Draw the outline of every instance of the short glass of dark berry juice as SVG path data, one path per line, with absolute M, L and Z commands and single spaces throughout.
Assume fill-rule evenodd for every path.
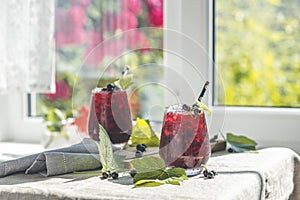
M 123 149 L 130 137 L 132 129 L 132 123 L 130 109 L 127 95 L 126 91 L 119 89 L 108 90 L 107 88 L 95 88 L 92 92 L 91 100 L 90 105 L 90 110 L 88 120 L 88 128 L 89 136 L 93 139 L 99 141 L 99 123 L 103 126 L 107 132 L 113 145 L 118 146 L 118 145 Z
M 174 105 L 166 108 L 164 115 L 163 125 L 161 133 L 161 138 L 159 150 L 159 153 L 161 157 L 169 167 L 178 167 L 185 168 L 188 176 L 196 175 L 200 173 L 202 169 L 201 164 L 206 164 L 210 156 L 211 152 L 206 122 L 205 115 L 204 113 L 192 113 L 183 109 L 181 105 Z

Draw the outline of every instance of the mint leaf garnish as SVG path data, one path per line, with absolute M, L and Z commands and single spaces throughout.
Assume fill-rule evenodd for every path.
M 105 129 L 99 123 L 99 138 L 100 140 L 98 148 L 100 157 L 100 161 L 102 166 L 102 172 L 112 171 L 113 172 L 119 172 L 126 171 L 126 170 L 123 163 L 125 156 L 118 155 L 113 153 L 112 146 L 112 144 L 108 135 Z
M 166 169 L 166 166 L 164 160 L 160 158 L 154 157 L 144 157 L 146 158 L 136 159 L 131 161 L 132 166 L 134 167 L 137 173 L 134 177 L 133 181 L 134 181 L 136 187 L 149 187 L 158 186 L 164 184 L 169 184 L 180 185 L 180 184 L 183 180 L 187 180 L 187 178 L 185 170 L 181 168 L 176 168 Z
M 126 89 L 130 87 L 134 82 L 133 81 L 133 75 L 131 74 L 126 76 L 125 76 L 120 79 L 119 82 L 120 80 L 120 85 L 122 89 Z
M 102 88 L 106 87 L 107 85 L 113 83 L 118 80 L 120 79 L 118 78 L 114 78 L 116 77 L 110 78 L 107 77 L 99 79 L 97 86 L 97 87 Z
M 153 130 L 148 120 L 137 118 L 136 123 L 137 124 L 133 127 L 131 137 L 131 141 L 133 145 L 141 144 L 145 144 L 148 146 L 159 146 L 160 142 L 159 138 L 158 137 Z
M 122 77 L 114 82 L 114 85 L 119 87 L 120 88 L 124 89 L 124 90 L 130 87 L 133 83 L 133 75 L 131 74 L 129 75 L 127 75 Z
M 231 133 L 227 133 L 226 137 L 226 141 L 230 144 L 231 148 L 236 152 L 240 152 L 251 151 L 256 150 L 256 147 L 257 143 L 253 140 L 245 136 L 241 136 L 235 135 Z
M 199 106 L 202 114 L 204 111 L 207 111 L 209 115 L 211 114 L 211 110 L 203 103 L 201 101 L 197 101 L 197 103 Z

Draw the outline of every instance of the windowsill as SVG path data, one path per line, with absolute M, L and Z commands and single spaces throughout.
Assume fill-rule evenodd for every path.
M 14 159 L 28 155 L 38 153 L 44 150 L 44 148 L 39 144 L 20 143 L 12 142 L 0 142 L 0 162 L 2 161 Z

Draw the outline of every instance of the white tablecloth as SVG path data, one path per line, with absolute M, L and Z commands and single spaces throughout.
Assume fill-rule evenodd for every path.
M 300 162 L 299 155 L 287 148 L 269 148 L 258 151 L 260 153 L 247 153 L 220 155 L 216 155 L 210 158 L 207 166 L 219 172 L 215 179 L 205 179 L 201 176 L 192 177 L 185 181 L 180 186 L 170 185 L 148 188 L 133 188 L 132 178 L 128 176 L 119 177 L 119 180 L 102 180 L 98 177 L 93 177 L 89 175 L 75 174 L 69 174 L 51 177 L 44 177 L 37 174 L 31 175 L 17 174 L 5 177 L 0 179 L 0 199 L 16 199 L 20 200 L 35 199 L 152 199 L 220 199 L 224 200 L 231 199 L 253 200 L 258 199 L 272 199 L 276 200 L 285 199 L 300 199 Z

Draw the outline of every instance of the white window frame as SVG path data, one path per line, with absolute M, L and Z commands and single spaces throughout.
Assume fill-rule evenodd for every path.
M 207 101 L 213 113 L 208 119 L 211 124 L 209 129 L 211 134 L 217 133 L 221 130 L 223 133 L 232 132 L 246 135 L 256 140 L 262 146 L 283 146 L 290 147 L 300 153 L 300 109 L 296 108 L 286 108 L 234 107 L 214 106 L 212 102 L 212 92 L 209 92 Z M 213 25 L 212 21 L 213 13 L 213 1 L 201 0 L 191 0 L 187 1 L 177 0 L 165 0 L 164 6 L 165 20 L 164 24 L 165 28 L 170 29 L 186 34 L 205 47 L 208 51 L 212 58 L 213 41 Z M 15 93 L 4 97 L 0 97 L 0 107 L 2 111 L 0 115 L 1 124 L 0 125 L 0 141 L 10 141 L 38 143 L 45 129 L 41 118 L 31 117 L 27 117 L 27 99 L 26 95 Z M 186 52 L 192 54 L 186 46 L 179 41 L 171 41 L 166 33 L 164 45 L 167 49 L 176 47 L 181 49 L 182 52 Z M 207 62 L 203 61 L 199 65 L 203 73 L 213 81 L 213 66 Z M 178 70 L 184 73 L 184 69 L 179 68 L 181 63 L 166 54 L 164 63 L 168 66 L 177 66 Z M 184 95 L 184 89 L 180 88 L 177 95 Z M 215 127 L 213 121 L 217 121 L 219 125 Z M 166 78 L 167 83 L 173 80 Z M 212 84 L 209 89 L 212 91 Z
M 254 107 L 214 106 L 212 100 L 212 91 L 208 98 L 209 105 L 212 110 L 210 133 L 213 134 L 222 131 L 223 133 L 232 132 L 239 134 L 245 135 L 254 139 L 258 142 L 260 147 L 275 146 L 279 146 L 290 147 L 300 153 L 300 108 L 276 108 Z M 207 50 L 211 58 L 213 57 L 213 1 L 201 0 L 191 0 L 187 1 L 175 0 L 166 0 L 165 20 L 165 26 L 169 28 L 190 36 L 200 44 L 202 44 Z M 201 71 L 211 80 L 213 80 L 213 68 L 212 63 L 206 62 L 200 64 Z M 166 66 L 176 66 L 177 61 L 173 61 L 166 56 Z M 181 44 L 181 51 L 192 54 L 195 52 L 189 52 L 188 48 Z M 174 45 L 174 41 L 165 43 L 168 49 L 168 44 Z M 184 69 L 177 69 L 183 73 L 184 73 Z M 183 91 L 180 95 L 184 95 Z M 211 92 L 213 87 L 210 87 Z M 194 37 L 198 35 L 199 37 Z

